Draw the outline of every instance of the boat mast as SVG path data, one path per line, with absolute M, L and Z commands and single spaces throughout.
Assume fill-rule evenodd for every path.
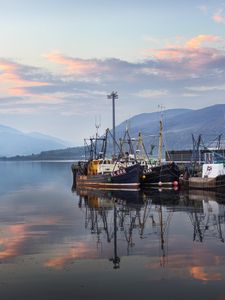
M 163 106 L 161 105 L 159 105 L 161 117 L 160 118 L 160 124 L 159 137 L 159 141 L 158 156 L 158 161 L 159 165 L 161 165 L 162 159 L 162 155 L 163 139 L 163 128 L 162 113 Z
M 139 155 L 137 152 L 136 154 L 137 158 L 137 159 L 141 160 L 145 160 L 147 158 L 149 161 L 149 158 L 144 144 L 143 141 L 142 133 L 140 131 L 138 134 L 138 140 L 136 149 L 136 153 L 137 151 L 140 151 Z M 152 155 L 151 152 L 150 155 Z
M 102 158 L 105 159 L 106 155 L 107 146 L 108 134 L 109 130 L 107 129 L 105 134 L 105 138 L 101 139 L 103 140 L 102 148 L 101 153 L 102 151 Z
M 99 136 L 99 129 L 101 126 L 101 119 L 99 115 L 97 120 L 97 117 L 95 117 L 95 121 L 96 133 L 96 140 Z
M 98 121 L 96 116 L 95 118 L 95 123 L 96 131 L 95 146 L 95 158 L 97 158 L 97 149 L 98 149 L 97 145 L 98 147 L 97 143 L 99 138 L 99 134 L 98 132 L 101 125 L 100 116 Z
M 94 155 L 95 153 L 96 155 L 96 150 L 94 148 L 94 141 L 93 143 L 94 138 L 90 138 L 90 158 L 88 159 L 93 160 L 95 158 Z
M 116 142 L 115 124 L 115 99 L 118 99 L 118 95 L 116 91 L 115 93 L 114 90 L 111 94 L 107 95 L 108 100 L 109 99 L 112 99 L 112 115 L 113 131 L 113 155 L 115 159 L 116 149 L 116 145 L 115 140 Z

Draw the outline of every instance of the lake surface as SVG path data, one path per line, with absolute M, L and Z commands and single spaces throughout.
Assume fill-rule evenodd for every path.
M 154 297 L 158 299 L 225 299 L 225 195 L 199 191 L 186 192 L 170 190 L 152 190 L 137 192 L 128 192 L 81 190 L 76 191 L 72 186 L 73 181 L 70 162 L 1 162 L 0 193 L 0 291 L 1 299 L 88 299 L 150 299 Z

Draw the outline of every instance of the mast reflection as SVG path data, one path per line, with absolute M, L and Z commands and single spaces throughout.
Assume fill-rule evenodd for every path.
M 95 190 L 75 190 L 79 197 L 79 208 L 85 211 L 85 228 L 90 230 L 91 234 L 96 234 L 97 238 L 97 246 L 98 248 L 105 236 L 105 240 L 109 243 L 113 242 L 113 254 L 110 260 L 113 264 L 114 269 L 120 268 L 120 257 L 126 255 L 143 253 L 143 250 L 140 246 L 140 240 L 143 240 L 143 245 L 148 242 L 149 238 L 153 237 L 153 241 L 160 243 L 160 265 L 164 266 L 166 262 L 167 250 L 167 234 L 170 221 L 172 217 L 172 211 L 168 210 L 159 197 L 160 196 L 152 193 L 140 191 L 111 191 Z M 175 202 L 180 197 L 178 193 L 172 195 Z M 137 244 L 137 251 L 133 250 Z
M 132 191 L 102 190 L 89 190 L 75 190 L 79 198 L 78 206 L 84 212 L 85 220 L 85 228 L 97 237 L 97 247 L 102 249 L 103 245 L 113 243 L 113 251 L 108 256 L 113 265 L 113 269 L 120 269 L 121 257 L 132 255 L 159 256 L 159 266 L 164 267 L 167 265 L 169 257 L 169 228 L 175 213 L 189 215 L 186 219 L 191 221 L 187 225 L 190 229 L 193 225 L 193 242 L 202 242 L 209 238 L 216 238 L 224 243 L 225 217 L 225 206 L 223 200 L 216 195 L 204 192 L 204 196 L 195 191 L 191 193 L 171 190 L 152 190 Z
M 213 191 L 193 190 L 189 190 L 189 198 L 197 203 L 202 203 L 202 210 L 197 212 L 197 208 L 189 214 L 190 219 L 194 229 L 193 234 L 193 241 L 202 242 L 206 239 L 212 238 L 219 239 L 223 244 L 224 242 L 225 218 L 225 199 L 224 195 Z

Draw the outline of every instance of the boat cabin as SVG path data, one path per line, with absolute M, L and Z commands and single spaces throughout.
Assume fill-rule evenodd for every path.
M 203 164 L 202 171 L 202 178 L 215 178 L 217 177 L 225 174 L 225 167 L 223 163 L 213 163 L 211 164 Z
M 115 169 L 115 163 L 111 161 L 113 160 L 107 159 L 97 159 L 89 162 L 88 167 L 88 175 L 92 175 L 101 174 L 110 173 L 114 171 Z

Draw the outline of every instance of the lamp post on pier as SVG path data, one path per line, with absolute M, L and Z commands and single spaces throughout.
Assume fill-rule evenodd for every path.
M 115 158 L 116 150 L 115 143 L 116 139 L 115 126 L 115 99 L 118 99 L 118 95 L 116 91 L 115 93 L 114 90 L 111 94 L 107 95 L 108 100 L 109 99 L 112 99 L 112 115 L 113 131 L 113 154 Z

